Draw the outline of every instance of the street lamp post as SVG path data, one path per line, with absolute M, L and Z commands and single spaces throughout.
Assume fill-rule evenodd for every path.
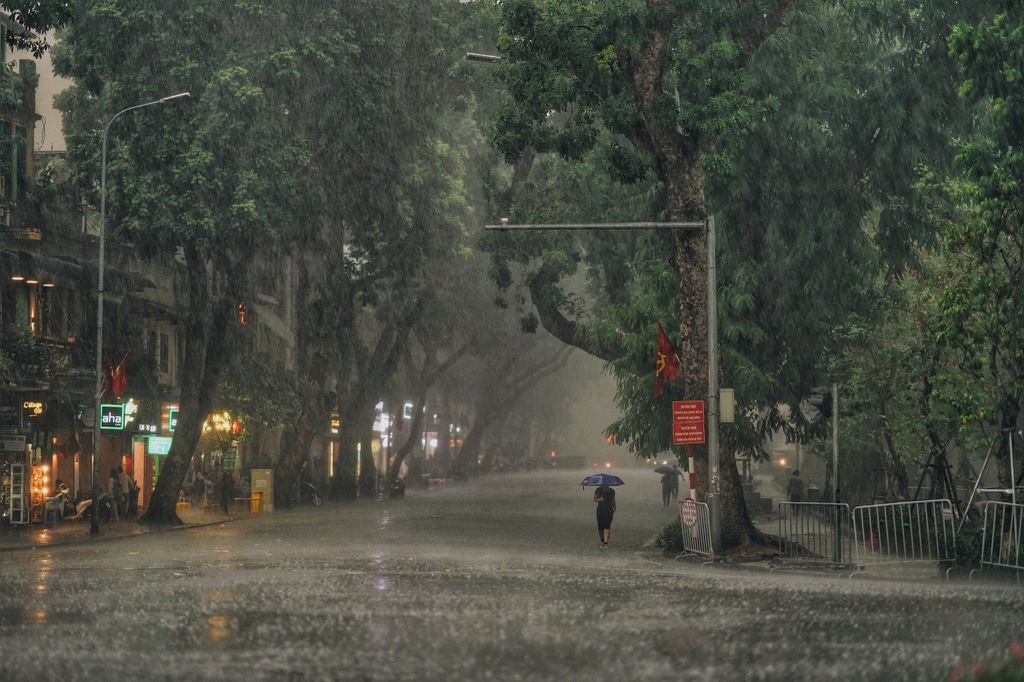
M 93 456 L 92 479 L 92 507 L 90 535 L 99 535 L 100 499 L 101 409 L 103 393 L 103 368 L 102 364 L 103 344 L 105 247 L 106 160 L 107 142 L 110 128 L 116 119 L 129 111 L 162 104 L 190 96 L 190 92 L 182 92 L 174 95 L 126 108 L 116 113 L 106 124 L 102 139 L 101 176 L 101 210 L 99 232 L 99 254 L 98 265 L 95 382 Z

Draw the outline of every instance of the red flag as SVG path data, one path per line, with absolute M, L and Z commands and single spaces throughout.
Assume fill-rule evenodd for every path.
M 110 391 L 114 394 L 116 398 L 120 399 L 127 389 L 126 358 L 131 351 L 129 350 L 116 368 L 112 368 L 110 380 Z
M 666 334 L 659 320 L 658 322 L 658 341 L 654 397 L 659 397 L 664 391 L 664 384 L 667 379 L 676 379 L 679 363 L 678 357 L 674 348 Z

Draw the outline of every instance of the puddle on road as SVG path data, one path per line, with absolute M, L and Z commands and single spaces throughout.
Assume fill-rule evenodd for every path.
M 72 624 L 89 622 L 93 617 L 82 612 L 63 610 L 58 612 L 42 608 L 31 608 L 25 609 L 13 607 L 0 607 L 0 626 L 35 625 Z

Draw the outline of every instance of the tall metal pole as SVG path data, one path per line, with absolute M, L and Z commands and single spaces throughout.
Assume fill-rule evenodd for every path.
M 718 354 L 718 341 L 715 236 L 714 215 L 707 217 L 707 291 L 708 339 L 708 440 L 709 462 L 709 486 L 708 490 L 712 545 L 715 552 L 721 553 L 721 511 L 719 433 L 720 416 Z
M 835 479 L 835 488 L 834 501 L 836 505 L 840 504 L 840 481 L 838 465 L 838 416 L 839 412 L 838 397 L 838 385 L 833 383 L 831 392 L 832 396 L 832 433 L 833 467 Z M 842 562 L 842 526 L 839 512 L 837 507 L 835 515 L 835 526 L 834 535 L 835 541 L 834 554 L 836 563 Z
M 133 110 L 161 104 L 190 96 L 188 91 L 157 100 L 126 108 L 116 113 L 106 124 L 102 139 L 101 174 L 101 210 L 99 232 L 99 252 L 98 265 L 95 381 L 94 406 L 95 410 L 92 455 L 92 505 L 90 535 L 99 535 L 100 497 L 101 416 L 101 408 L 103 393 L 103 368 L 102 363 L 104 328 L 103 322 L 104 312 L 105 238 L 106 168 L 107 142 L 110 129 L 115 120 L 123 114 Z
M 839 451 L 838 438 L 838 415 L 839 411 L 838 398 L 838 385 L 834 382 L 831 389 L 832 397 L 832 439 L 833 461 L 833 468 L 835 475 L 835 490 L 834 501 L 838 504 L 840 501 L 840 481 L 838 465 L 838 455 Z

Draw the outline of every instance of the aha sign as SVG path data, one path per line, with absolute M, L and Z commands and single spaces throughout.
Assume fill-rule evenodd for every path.
M 101 420 L 100 424 L 100 428 L 106 430 L 123 430 L 125 425 L 124 404 L 101 404 L 100 409 Z

